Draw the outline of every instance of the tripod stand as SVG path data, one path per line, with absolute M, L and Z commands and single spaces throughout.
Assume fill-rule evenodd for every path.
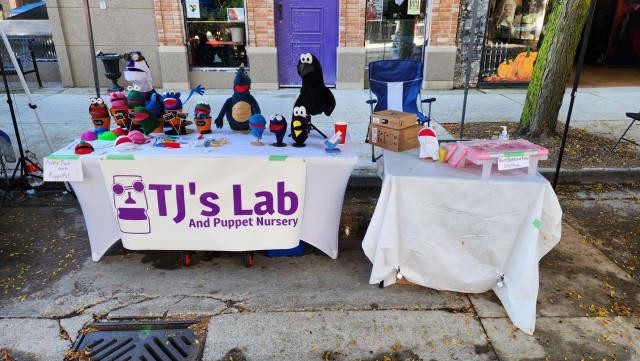
M 315 130 L 316 131 L 322 136 L 326 139 L 329 138 L 319 130 L 313 123 L 309 122 L 309 134 L 311 130 Z
M 26 157 L 22 145 L 10 92 L 6 73 L 1 55 L 0 56 L 0 69 L 3 79 L 11 116 L 19 150 L 19 155 L 18 164 L 13 173 L 7 190 L 3 195 L 0 207 L 4 204 L 4 202 L 12 188 L 26 177 L 38 177 L 27 172 L 27 163 L 32 166 L 41 171 L 43 169 Z M 37 107 L 33 100 L 20 66 L 14 54 L 11 46 L 1 21 L 0 23 L 0 35 L 13 65 L 16 73 L 21 83 L 29 102 L 29 107 L 33 110 L 35 115 L 51 152 L 53 152 L 53 147 L 44 129 L 42 122 L 36 109 Z M 14 179 L 19 168 L 21 171 L 19 180 Z
M 27 168 L 27 163 L 41 171 L 43 170 L 36 164 L 35 164 L 29 159 L 25 157 L 20 135 L 17 123 L 12 99 L 3 62 L 2 61 L 2 56 L 0 53 L 0 71 L 2 76 L 10 112 L 16 137 L 19 152 L 19 156 L 17 160 L 18 163 L 9 181 L 7 190 L 2 192 L 3 194 L 3 199 L 0 205 L 4 204 L 4 200 L 12 198 L 10 194 L 12 188 L 21 182 L 25 177 L 40 177 L 26 172 Z M 21 172 L 18 179 L 15 178 L 19 168 Z M 29 107 L 36 107 L 30 104 Z

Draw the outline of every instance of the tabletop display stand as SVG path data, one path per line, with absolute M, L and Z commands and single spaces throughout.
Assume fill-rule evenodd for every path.
M 493 165 L 498 163 L 501 158 L 514 157 L 526 157 L 528 161 L 527 174 L 531 175 L 536 174 L 538 161 L 547 159 L 548 153 L 547 149 L 522 139 L 517 140 L 483 140 L 448 143 L 443 144 L 443 148 L 447 149 L 447 154 L 445 160 L 455 167 L 460 168 L 465 167 L 467 161 L 482 166 L 482 178 L 489 178 Z
M 246 265 L 250 266 L 253 251 L 287 249 L 297 246 L 302 241 L 337 259 L 339 226 L 343 199 L 349 177 L 357 161 L 356 152 L 349 139 L 341 146 L 342 152 L 335 154 L 325 152 L 324 139 L 318 134 L 310 134 L 305 148 L 261 146 L 250 146 L 251 136 L 236 133 L 228 129 L 220 129 L 200 140 L 198 132 L 172 137 L 181 147 L 158 147 L 162 139 L 154 139 L 136 151 L 125 153 L 114 151 L 113 142 L 101 140 L 93 141 L 94 153 L 78 156 L 73 153 L 78 140 L 46 157 L 52 159 L 75 159 L 81 163 L 83 177 L 81 181 L 71 181 L 82 208 L 91 247 L 92 260 L 98 261 L 118 240 L 122 240 L 123 247 L 133 250 L 175 250 L 183 252 L 182 261 L 185 265 L 190 262 L 191 251 L 220 251 L 243 252 Z M 239 231 L 214 227 L 214 217 L 241 220 L 253 217 L 255 227 L 258 217 L 276 217 L 272 214 L 244 216 L 229 212 L 234 209 L 250 212 L 255 209 L 251 202 L 264 205 L 266 198 L 280 203 L 281 195 L 292 190 L 292 182 L 302 182 L 297 234 L 287 233 L 285 239 L 277 231 L 287 227 L 255 228 L 245 227 Z M 125 198 L 118 198 L 120 193 L 139 199 L 145 212 L 144 222 L 136 222 L 136 231 L 126 230 L 120 212 L 130 204 Z M 116 178 L 124 180 L 116 182 L 125 186 L 137 180 L 142 182 L 142 189 L 129 192 L 115 192 Z M 305 163 L 305 173 L 282 171 L 281 164 Z M 268 144 L 275 142 L 275 134 L 264 134 L 263 140 Z M 226 140 L 216 146 L 204 146 L 205 140 Z M 242 185 L 243 199 L 234 203 L 240 193 L 230 185 Z M 201 215 L 201 211 L 212 212 L 219 204 L 220 215 Z M 270 188 L 282 183 L 282 191 L 264 187 L 268 179 Z M 161 211 L 158 201 L 160 193 L 166 194 Z M 257 193 L 264 194 L 271 191 L 271 196 L 251 197 Z M 184 199 L 182 206 L 178 207 L 177 199 Z M 276 215 L 283 214 L 276 208 Z

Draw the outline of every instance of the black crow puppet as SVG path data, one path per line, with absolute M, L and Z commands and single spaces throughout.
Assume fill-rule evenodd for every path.
M 329 117 L 334 109 L 336 104 L 334 96 L 324 83 L 321 65 L 318 59 L 310 53 L 302 53 L 297 66 L 297 70 L 302 79 L 302 85 L 299 96 L 296 101 L 294 107 L 304 106 L 306 110 L 306 115 L 316 115 L 324 112 Z

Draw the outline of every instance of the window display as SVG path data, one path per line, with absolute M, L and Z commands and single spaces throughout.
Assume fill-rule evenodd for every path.
M 485 84 L 498 82 L 502 85 L 506 82 L 526 84 L 530 80 L 533 64 L 535 60 L 539 46 L 544 35 L 544 26 L 554 0 L 491 0 L 488 19 L 483 56 L 481 60 L 481 73 L 480 82 Z
M 236 68 L 243 64 L 248 64 L 246 52 L 244 0 L 182 0 L 185 7 L 187 41 L 191 68 Z
M 408 59 L 422 62 L 425 45 L 425 17 L 427 1 L 409 0 L 367 0 L 365 36 L 366 65 L 373 61 L 395 59 Z

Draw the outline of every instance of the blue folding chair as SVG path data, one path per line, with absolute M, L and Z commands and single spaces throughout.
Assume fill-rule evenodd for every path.
M 365 102 L 370 105 L 371 115 L 375 112 L 385 110 L 393 110 L 416 114 L 416 122 L 420 124 L 426 123 L 430 126 L 431 116 L 431 107 L 436 98 L 422 99 L 421 93 L 421 89 L 423 78 L 423 63 L 410 60 L 382 60 L 369 63 L 369 75 L 370 99 Z M 374 148 L 372 144 L 372 162 L 374 162 L 381 156 L 375 157 Z M 424 102 L 429 104 L 427 115 L 424 113 L 423 106 Z M 369 129 L 368 130 L 365 142 L 369 143 Z M 371 127 L 371 117 L 370 115 L 369 128 Z

